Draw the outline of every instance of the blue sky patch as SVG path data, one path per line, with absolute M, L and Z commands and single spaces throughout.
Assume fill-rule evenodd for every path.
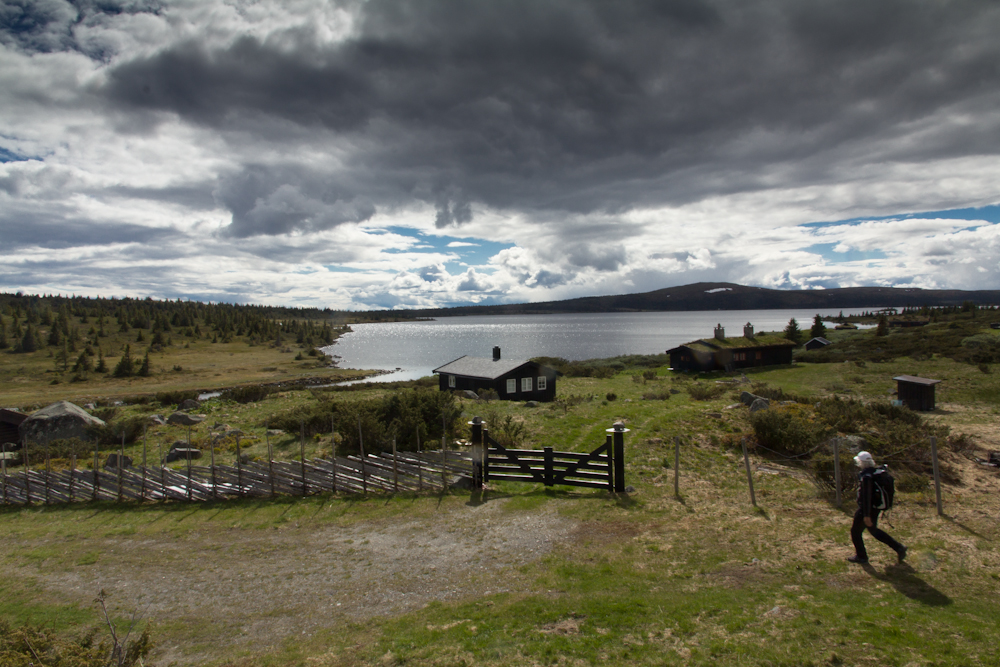
M 0 163 L 12 162 L 19 161 L 26 161 L 28 158 L 17 154 L 7 149 L 0 147 Z
M 478 268 L 486 265 L 490 257 L 504 249 L 514 247 L 514 243 L 499 243 L 476 238 L 429 235 L 412 228 L 400 227 L 387 227 L 386 231 L 418 240 L 421 247 L 402 250 L 385 250 L 386 253 L 417 252 L 452 254 L 459 256 L 459 260 L 445 263 L 448 270 L 451 274 L 464 273 L 467 264 Z
M 864 217 L 848 219 L 837 221 L 830 221 L 806 223 L 800 226 L 810 228 L 817 228 L 861 224 L 867 222 L 889 220 L 924 219 L 933 219 L 980 220 L 996 224 L 1000 222 L 1000 205 L 989 205 L 978 208 L 968 208 L 933 211 L 876 217 Z
M 843 252 L 838 252 L 833 249 L 840 243 L 822 243 L 809 246 L 803 249 L 819 255 L 828 261 L 836 263 L 865 261 L 886 259 L 885 253 L 880 250 L 873 250 L 865 251 L 853 249 Z

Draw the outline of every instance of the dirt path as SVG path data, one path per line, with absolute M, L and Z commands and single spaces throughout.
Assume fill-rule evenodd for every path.
M 38 581 L 53 598 L 88 605 L 102 587 L 123 609 L 138 608 L 157 626 L 169 625 L 167 636 L 183 637 L 184 650 L 177 641 L 159 645 L 155 658 L 157 664 L 195 664 L 242 648 L 264 651 L 286 638 L 351 621 L 415 610 L 434 600 L 449 600 L 511 589 L 523 590 L 516 567 L 535 560 L 571 537 L 576 524 L 549 511 L 507 513 L 499 501 L 444 512 L 432 520 L 390 520 L 344 528 L 329 526 L 308 529 L 295 526 L 272 529 L 233 529 L 173 538 L 169 536 L 99 538 L 88 545 L 102 554 L 95 564 L 47 573 Z M 47 540 L 36 540 L 25 548 L 45 547 Z

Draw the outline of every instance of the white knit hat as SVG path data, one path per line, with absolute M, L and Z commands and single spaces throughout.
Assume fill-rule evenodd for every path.
M 866 451 L 860 451 L 854 458 L 855 463 L 861 468 L 870 467 L 875 467 L 875 462 L 871 454 Z

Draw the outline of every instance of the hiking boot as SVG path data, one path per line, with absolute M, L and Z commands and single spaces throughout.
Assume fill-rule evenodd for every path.
M 862 558 L 856 555 L 854 556 L 847 557 L 847 561 L 852 563 L 859 564 L 868 564 L 868 558 Z
M 903 563 L 906 557 L 908 549 L 903 545 L 897 552 L 898 563 Z

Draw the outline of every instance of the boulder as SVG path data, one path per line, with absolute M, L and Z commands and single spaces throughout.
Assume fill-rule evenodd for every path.
M 168 453 L 164 462 L 169 463 L 174 461 L 191 459 L 192 460 L 199 459 L 202 457 L 202 453 L 200 449 L 183 447 L 185 448 L 177 448 L 175 445 Z
M 477 393 L 471 390 L 462 390 L 461 395 L 465 398 L 475 400 L 480 399 Z
M 675 395 L 679 394 L 682 392 L 680 390 L 675 388 L 671 388 L 670 390 L 670 394 Z
M 167 419 L 167 423 L 174 425 L 193 426 L 201 423 L 204 419 L 204 417 L 195 415 L 190 415 L 184 412 L 178 411 L 170 415 Z
M 524 407 L 531 408 L 539 407 L 537 406 L 539 405 L 537 401 L 530 401 L 530 400 L 525 402 Z
M 35 412 L 21 423 L 19 427 L 19 437 L 22 441 L 26 440 L 38 444 L 45 444 L 53 440 L 76 438 L 82 440 L 88 440 L 88 429 L 93 426 L 104 426 L 105 422 L 89 414 L 78 406 L 67 401 L 60 401 Z
M 758 397 L 751 403 L 750 408 L 750 412 L 754 413 L 761 410 L 765 410 L 769 408 L 769 403 L 768 399 Z
M 741 403 L 747 406 L 751 406 L 756 399 L 761 398 L 751 393 L 746 391 L 743 391 L 740 396 Z
M 460 490 L 470 490 L 474 488 L 472 477 L 467 475 L 457 475 L 452 477 L 449 485 L 451 489 Z
M 201 404 L 197 400 L 193 399 L 187 399 L 178 404 L 178 410 L 183 411 L 197 410 Z
M 119 467 L 126 468 L 133 466 L 133 461 L 131 457 L 121 455 L 117 453 L 113 453 L 109 454 L 104 464 L 104 469 L 118 469 Z
M 150 422 L 155 425 L 166 425 L 166 420 L 162 415 L 158 414 L 154 414 L 149 417 Z

